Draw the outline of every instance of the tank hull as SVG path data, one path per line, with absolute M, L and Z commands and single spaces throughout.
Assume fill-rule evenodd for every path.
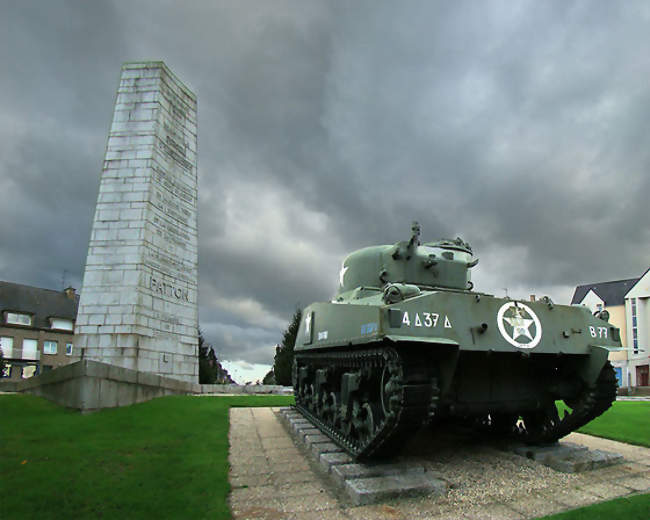
M 370 458 L 393 453 L 409 434 L 431 421 L 461 420 L 504 435 L 516 435 L 530 442 L 552 442 L 578 428 L 607 409 L 616 396 L 616 380 L 607 359 L 608 349 L 619 347 L 618 329 L 593 316 L 584 308 L 555 305 L 551 301 L 523 302 L 460 290 L 418 290 L 394 303 L 386 303 L 385 291 L 362 289 L 346 302 L 317 303 L 305 308 L 295 347 L 294 383 L 297 406 L 327 434 L 356 458 Z M 564 401 L 573 411 L 560 419 L 555 406 L 555 401 Z

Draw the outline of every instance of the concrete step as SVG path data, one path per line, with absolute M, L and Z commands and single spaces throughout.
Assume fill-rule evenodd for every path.
M 519 444 L 510 445 L 507 450 L 541 463 L 557 471 L 568 473 L 578 473 L 621 463 L 625 461 L 621 454 L 599 450 L 589 450 L 585 447 L 568 442 L 560 442 L 549 445 L 537 446 L 530 446 Z
M 434 493 L 445 494 L 447 490 L 447 484 L 431 475 L 426 473 L 403 473 L 397 474 L 351 479 L 345 481 L 344 486 L 347 494 L 355 505 L 367 505 L 394 498 L 412 496 L 416 496 Z
M 364 505 L 376 503 L 391 498 L 437 493 L 445 495 L 449 484 L 432 473 L 427 471 L 422 465 L 400 460 L 363 464 L 356 462 L 327 436 L 323 434 L 292 408 L 284 408 L 277 411 L 296 443 L 302 446 L 314 462 L 318 462 L 320 466 L 333 482 L 349 496 L 352 503 L 356 505 Z

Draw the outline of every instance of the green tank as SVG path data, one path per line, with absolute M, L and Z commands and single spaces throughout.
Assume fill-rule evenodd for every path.
M 617 382 L 607 351 L 621 347 L 619 329 L 609 324 L 606 310 L 593 316 L 587 307 L 556 305 L 547 297 L 537 301 L 523 301 L 474 292 L 469 271 L 478 263 L 469 244 L 460 239 L 420 243 L 420 226 L 414 223 L 410 240 L 388 245 L 368 247 L 348 255 L 341 268 L 339 290 L 333 301 L 313 304 L 304 309 L 294 349 L 293 382 L 297 408 L 317 425 L 319 429 L 358 460 L 394 454 L 409 436 L 427 423 L 462 420 L 500 435 L 516 435 L 530 443 L 550 443 L 570 433 L 606 411 L 616 397 Z M 560 418 L 555 401 L 564 401 L 567 409 Z

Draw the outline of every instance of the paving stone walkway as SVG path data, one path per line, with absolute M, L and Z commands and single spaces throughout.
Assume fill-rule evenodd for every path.
M 633 493 L 650 492 L 650 449 L 637 447 L 575 433 L 567 437 L 567 441 L 596 449 L 620 453 L 626 458 L 623 464 L 576 474 L 559 473 L 536 462 L 478 441 L 428 433 L 417 435 L 399 458 L 411 462 L 415 460 L 443 477 L 451 489 L 444 497 L 432 496 L 399 499 L 369 506 L 353 506 L 347 497 L 332 485 L 317 464 L 296 446 L 278 417 L 276 408 L 231 408 L 230 413 L 231 510 L 235 519 L 385 519 L 394 520 L 425 518 L 438 520 L 465 519 L 529 519 Z

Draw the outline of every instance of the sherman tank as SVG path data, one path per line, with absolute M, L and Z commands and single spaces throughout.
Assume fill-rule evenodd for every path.
M 606 310 L 593 315 L 587 307 L 556 305 L 548 296 L 533 302 L 499 297 L 474 291 L 469 272 L 478 263 L 469 244 L 460 239 L 420 243 L 420 226 L 414 223 L 410 240 L 358 250 L 344 260 L 337 294 L 331 302 L 314 303 L 304 309 L 294 349 L 293 382 L 297 408 L 330 438 L 358 460 L 395 454 L 410 435 L 429 422 L 434 426 L 446 421 L 463 421 L 498 435 L 516 435 L 529 443 L 552 443 L 605 412 L 616 398 L 617 381 L 607 351 L 621 347 L 619 329 L 609 324 Z M 555 401 L 564 401 L 564 413 L 560 416 Z

